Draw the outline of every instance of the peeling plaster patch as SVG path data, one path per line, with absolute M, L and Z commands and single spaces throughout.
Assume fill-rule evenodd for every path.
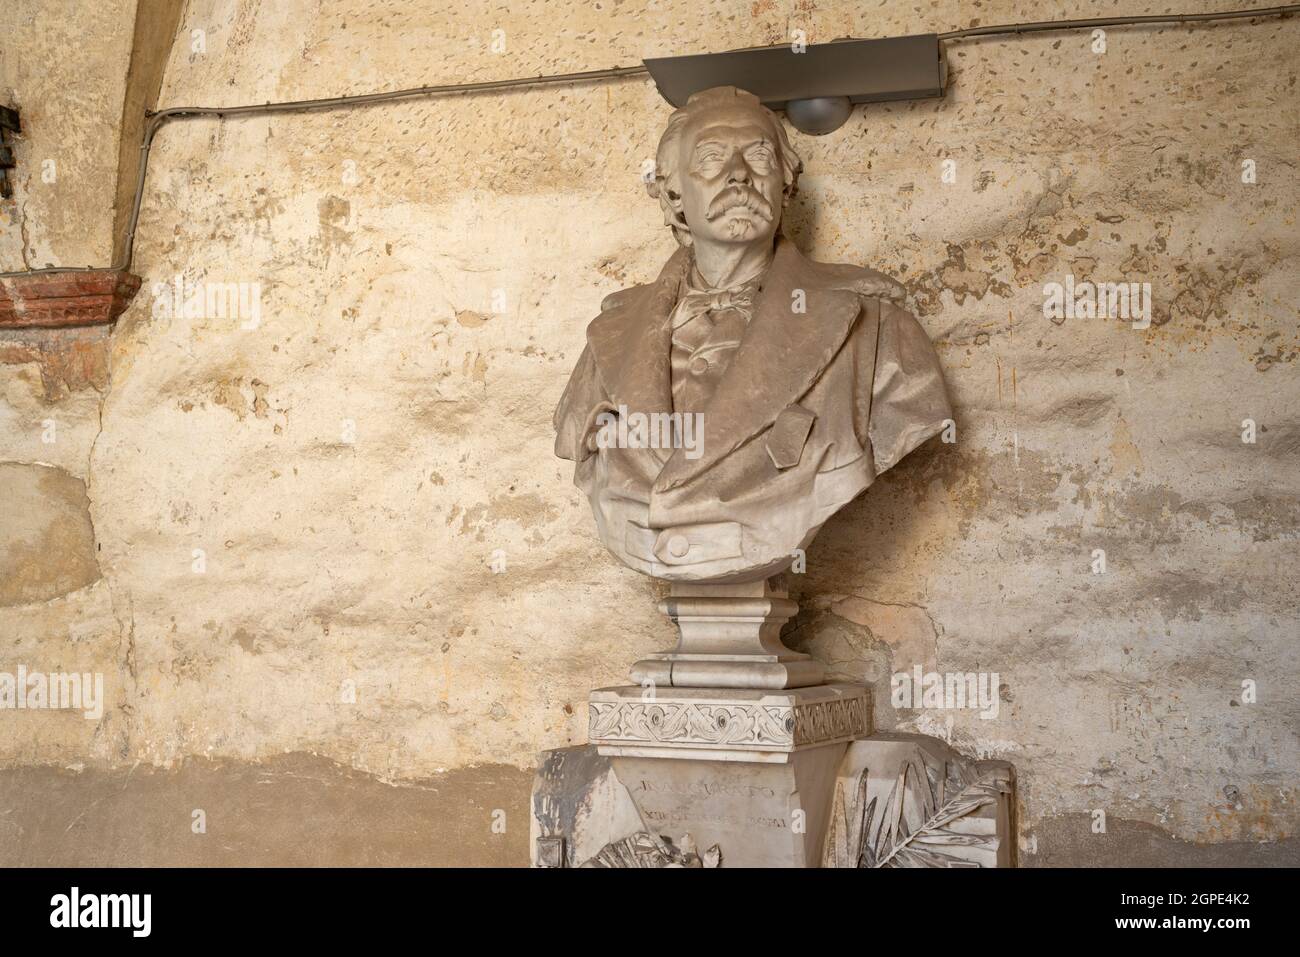
M 318 231 L 312 243 L 313 258 L 319 258 L 323 266 L 328 267 L 334 254 L 350 246 L 354 238 L 355 222 L 353 218 L 350 201 L 334 196 L 327 196 L 318 201 Z
M 976 515 L 989 521 L 1002 509 L 1020 515 L 1054 511 L 1059 505 L 1065 469 L 1055 457 L 1023 445 L 993 453 L 985 449 L 956 451 L 951 449 L 930 459 L 919 474 L 908 478 L 914 495 L 924 497 L 929 495 L 928 486 L 932 480 L 939 480 L 948 492 L 950 504 L 957 507 L 962 517 L 962 529 L 967 532 Z M 1005 444 L 1014 445 L 1014 439 Z
M 1236 519 L 1239 529 L 1250 535 L 1254 542 L 1264 542 L 1282 539 L 1297 539 L 1300 526 L 1300 495 L 1272 494 L 1264 492 L 1258 492 L 1245 497 L 1225 502 L 1225 506 Z
M 849 596 L 832 602 L 829 609 L 832 613 L 863 627 L 877 640 L 893 648 L 894 671 L 909 669 L 919 664 L 928 672 L 938 665 L 938 631 L 934 622 L 922 607 L 917 605 L 880 602 L 856 596 Z
M 470 507 L 461 514 L 461 534 L 474 534 L 477 541 L 484 541 L 488 529 L 500 522 L 512 522 L 525 529 L 547 524 L 555 520 L 559 513 L 556 506 L 535 493 L 495 495 L 488 503 Z
M 267 419 L 271 408 L 267 398 L 269 386 L 257 378 L 250 379 L 246 388 L 244 377 L 236 377 L 232 379 L 219 379 L 211 385 L 211 399 L 214 404 L 231 412 L 242 422 L 250 412 L 257 419 Z M 183 401 L 180 405 L 182 411 L 188 412 L 193 409 L 193 403 Z
M 111 330 L 106 325 L 86 328 L 52 329 L 22 329 L 6 330 L 0 336 L 0 366 L 33 362 L 39 365 L 46 402 L 55 403 L 80 390 L 89 389 L 101 392 L 107 389 L 109 378 L 109 351 L 111 347 Z
M 71 593 L 96 581 L 100 575 L 85 483 L 60 469 L 36 464 L 0 463 L 0 499 L 6 504 L 0 517 L 0 606 L 42 602 Z
M 1132 440 L 1132 435 L 1126 422 L 1121 418 L 1115 428 L 1114 436 L 1110 445 L 1110 450 L 1114 464 L 1114 473 L 1119 474 L 1140 472 L 1142 467 L 1142 457 L 1137 447 Z
M 981 258 L 993 259 L 995 246 L 991 243 L 982 242 L 966 245 L 948 243 L 946 260 L 930 272 L 911 278 L 904 283 L 922 316 L 943 312 L 942 295 L 945 291 L 950 293 L 958 305 L 962 305 L 969 296 L 981 301 L 989 292 L 1008 299 L 1012 289 L 991 272 L 981 270 L 968 264 L 968 252 Z
M 262 649 L 260 640 L 241 627 L 236 629 L 232 637 L 236 643 L 247 652 L 251 654 L 256 654 L 261 653 Z

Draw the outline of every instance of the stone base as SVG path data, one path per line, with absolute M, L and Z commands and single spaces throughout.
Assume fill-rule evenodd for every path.
M 837 769 L 849 744 L 844 742 L 805 749 L 788 755 L 783 763 L 757 763 L 709 760 L 676 760 L 669 758 L 611 757 L 611 766 L 629 794 L 649 832 L 670 837 L 676 844 L 719 849 L 721 860 L 727 867 L 816 867 L 820 865 Z
M 530 831 L 533 867 L 619 866 L 692 866 L 685 860 L 699 850 L 703 861 L 730 867 L 815 867 L 821 864 L 836 773 L 849 744 L 840 742 L 793 753 L 785 764 L 604 756 L 591 746 L 543 752 L 534 785 Z
M 542 753 L 534 788 L 531 828 L 533 866 L 568 867 L 746 867 L 1014 867 L 1014 768 L 1005 762 L 968 760 L 937 739 L 911 734 L 881 734 L 850 741 L 839 736 L 844 727 L 826 716 L 831 709 L 852 714 L 867 701 L 865 688 L 822 686 L 777 694 L 751 693 L 747 702 L 734 692 L 676 689 L 671 699 L 642 702 L 629 689 L 607 689 L 592 694 L 592 728 L 603 736 L 597 744 Z M 724 731 L 718 719 L 742 723 L 743 733 Z
M 597 754 L 563 751 L 544 754 L 534 793 L 534 863 L 564 866 L 690 866 L 689 862 L 722 862 L 729 866 L 813 867 L 821 862 L 837 772 L 849 743 L 870 732 L 870 698 L 866 688 L 847 684 L 784 690 L 667 688 L 650 691 L 637 687 L 601 689 L 590 695 L 590 738 Z M 596 828 L 575 826 L 578 819 L 601 822 Z
M 814 867 L 820 864 L 837 771 L 849 742 L 870 733 L 870 696 L 865 686 L 820 685 L 786 690 L 621 687 L 595 691 L 590 694 L 590 738 L 628 792 L 649 834 L 670 837 L 678 847 L 717 848 L 728 867 Z

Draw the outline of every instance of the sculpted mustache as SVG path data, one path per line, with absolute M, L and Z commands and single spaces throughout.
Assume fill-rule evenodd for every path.
M 739 206 L 744 206 L 767 220 L 772 220 L 773 212 L 770 203 L 759 193 L 755 190 L 738 186 L 734 186 L 719 195 L 711 204 L 705 218 L 711 221 L 725 214 L 729 209 Z

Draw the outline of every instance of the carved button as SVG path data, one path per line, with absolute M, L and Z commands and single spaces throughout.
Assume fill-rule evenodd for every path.
M 667 547 L 669 554 L 676 558 L 682 558 L 688 553 L 690 546 L 689 542 L 683 535 L 674 535 L 668 540 Z
M 709 370 L 709 363 L 708 359 L 701 356 L 697 356 L 690 361 L 689 368 L 690 372 L 698 376 L 703 375 Z

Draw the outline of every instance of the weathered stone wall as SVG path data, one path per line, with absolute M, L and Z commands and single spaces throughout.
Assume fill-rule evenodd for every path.
M 50 401 L 37 365 L 0 366 L 5 462 L 53 462 L 81 481 L 96 546 L 87 565 L 78 489 L 22 475 L 24 501 L 43 496 L 58 536 L 18 535 L 33 519 L 3 521 L 16 548 L 68 548 L 79 557 L 55 578 L 3 589 L 1 662 L 107 672 L 104 719 L 27 714 L 0 743 L 7 764 L 171 764 L 192 755 L 239 761 L 305 751 L 396 781 L 476 764 L 531 765 L 536 750 L 584 741 L 587 690 L 624 681 L 631 661 L 674 642 L 652 584 L 604 554 L 567 464 L 552 458 L 550 416 L 603 294 L 653 277 L 674 244 L 638 177 L 670 109 L 642 77 L 614 83 L 408 102 L 306 115 L 175 122 L 156 141 L 134 265 L 145 285 L 114 333 L 110 385 L 64 397 L 69 444 L 39 444 Z M 1068 863 L 1098 808 L 1125 826 L 1197 843 L 1286 840 L 1296 829 L 1300 468 L 1295 62 L 1300 22 L 1108 31 L 1103 54 L 1085 32 L 953 44 L 945 100 L 859 108 L 838 133 L 793 139 L 807 166 L 788 230 L 816 258 L 866 263 L 902 279 L 942 358 L 957 415 L 956 443 L 931 442 L 826 526 L 793 584 L 804 608 L 789 638 L 848 678 L 875 682 L 877 724 L 939 735 L 966 752 L 1011 760 L 1019 767 L 1021 852 Z M 651 56 L 781 42 L 799 27 L 814 41 L 1115 12 L 1105 4 L 954 3 L 869 9 L 858 3 L 554 2 L 519 5 L 190 0 L 164 77 L 163 105 L 241 104 L 604 67 Z M 894 708 L 888 676 L 913 669 L 998 673 L 999 714 Z M 1152 284 L 1151 327 L 1119 320 L 1043 318 L 1043 284 L 1076 279 Z M 233 315 L 187 316 L 171 302 L 175 281 L 237 284 L 260 305 Z

